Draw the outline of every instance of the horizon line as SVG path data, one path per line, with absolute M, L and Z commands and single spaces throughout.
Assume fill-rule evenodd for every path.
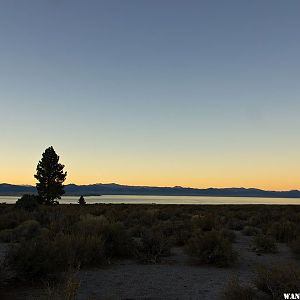
M 69 185 L 83 186 L 96 185 L 116 185 L 123 186 L 138 187 L 159 188 L 174 188 L 195 189 L 201 190 L 214 189 L 243 189 L 247 190 L 251 189 L 272 192 L 281 192 L 300 191 L 299 189 L 281 190 L 264 189 L 252 187 L 242 187 L 244 186 L 238 187 L 205 187 L 189 187 L 177 185 L 171 186 L 165 186 L 145 185 L 133 185 L 116 183 L 114 182 L 104 183 L 96 182 L 98 183 L 78 184 L 73 182 L 71 183 L 64 184 L 64 186 Z M 35 187 L 35 185 L 33 184 L 19 184 L 13 183 L 1 182 L 0 185 L 4 184 L 11 185 L 20 186 L 24 186 Z

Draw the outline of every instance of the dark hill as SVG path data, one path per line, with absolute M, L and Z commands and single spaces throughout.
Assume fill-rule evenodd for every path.
M 172 187 L 161 187 L 139 186 L 134 186 L 122 185 L 111 183 L 113 184 L 97 184 L 83 185 L 69 184 L 65 186 L 66 195 L 96 195 L 155 195 L 178 196 L 205 196 L 252 197 L 295 198 L 300 198 L 300 191 L 296 190 L 288 191 L 269 191 L 252 188 L 247 189 L 245 188 L 220 188 L 222 189 L 215 188 L 201 189 L 181 187 L 180 186 Z M 13 185 L 4 183 L 0 185 L 0 196 L 15 195 L 21 195 L 27 193 L 36 193 L 35 187 L 26 185 Z

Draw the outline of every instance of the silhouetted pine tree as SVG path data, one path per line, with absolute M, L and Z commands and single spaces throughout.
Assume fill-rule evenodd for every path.
M 43 154 L 42 153 L 42 158 L 39 162 L 37 166 L 37 173 L 33 176 L 39 181 L 36 185 L 37 190 L 39 195 L 44 203 L 48 205 L 58 204 L 58 201 L 55 199 L 61 199 L 61 196 L 65 193 L 63 183 L 65 180 L 68 172 L 63 172 L 64 167 L 65 166 L 59 163 L 59 157 L 56 153 L 52 146 L 47 148 Z
M 81 205 L 85 205 L 86 203 L 86 202 L 83 196 L 81 195 L 78 201 L 79 204 Z

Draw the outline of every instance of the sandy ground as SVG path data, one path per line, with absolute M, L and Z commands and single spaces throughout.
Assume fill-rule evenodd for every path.
M 241 282 L 249 282 L 253 275 L 253 271 L 258 264 L 273 265 L 282 262 L 299 264 L 299 262 L 294 260 L 287 246 L 283 244 L 278 245 L 278 253 L 274 254 L 265 254 L 259 256 L 251 250 L 251 237 L 243 236 L 240 232 L 236 232 L 237 238 L 234 247 L 239 254 L 239 260 L 235 266 L 231 268 L 218 268 L 209 266 L 197 265 L 179 248 L 173 249 L 173 256 L 165 259 L 164 263 L 157 265 L 139 265 L 133 262 L 125 262 L 112 266 L 110 269 L 81 272 L 80 276 L 81 280 L 80 299 L 85 299 L 92 294 L 100 299 L 204 299 L 220 299 L 225 285 L 229 280 L 235 276 L 239 278 Z
M 81 271 L 79 275 L 81 283 L 79 294 L 79 300 L 94 299 L 102 299 L 106 300 L 119 299 L 215 299 L 221 299 L 223 289 L 229 279 L 234 276 L 238 276 L 241 282 L 249 282 L 253 275 L 253 271 L 258 264 L 275 265 L 281 262 L 296 264 L 300 265 L 299 261 L 295 260 L 285 244 L 278 244 L 278 253 L 274 254 L 270 254 L 258 255 L 251 250 L 251 237 L 243 236 L 240 232 L 236 232 L 237 237 L 234 247 L 239 254 L 239 260 L 234 267 L 228 268 L 219 268 L 201 265 L 197 265 L 185 254 L 181 248 L 174 248 L 170 257 L 164 259 L 163 263 L 156 265 L 140 265 L 133 261 L 122 261 L 104 269 Z M 43 299 L 40 289 L 29 288 L 19 288 L 17 294 L 14 292 L 1 299 Z

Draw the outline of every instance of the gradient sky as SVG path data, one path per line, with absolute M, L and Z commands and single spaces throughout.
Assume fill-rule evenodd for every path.
M 78 183 L 115 182 L 123 184 L 172 186 L 177 185 L 197 187 L 254 187 L 279 190 L 300 188 L 300 5 L 299 0 L 245 0 L 227 1 L 123 0 L 116 1 L 70 0 L 1 0 L 0 5 L 0 105 L 1 113 L 0 182 L 33 184 L 36 165 L 46 147 L 53 145 L 68 170 L 68 182 Z

